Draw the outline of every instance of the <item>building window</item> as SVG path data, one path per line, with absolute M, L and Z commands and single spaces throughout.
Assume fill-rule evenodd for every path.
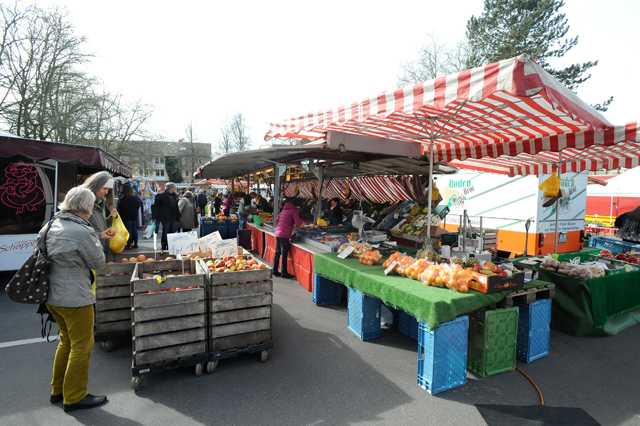
M 162 157 L 155 157 L 155 164 L 163 164 L 165 163 L 165 159 L 164 156 L 160 156 Z
M 183 170 L 183 177 L 185 178 L 189 178 L 190 176 L 190 174 L 188 170 Z
M 204 160 L 201 158 L 197 158 L 196 160 L 196 164 L 198 165 L 202 165 L 204 164 Z
M 155 173 L 155 177 L 157 178 L 162 177 L 163 179 L 165 175 L 165 171 L 163 170 L 156 170 Z

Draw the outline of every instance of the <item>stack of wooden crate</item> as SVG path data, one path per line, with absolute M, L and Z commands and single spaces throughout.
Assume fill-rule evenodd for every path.
M 208 370 L 214 370 L 218 359 L 234 356 L 243 352 L 262 352 L 262 360 L 266 361 L 268 354 L 268 349 L 272 347 L 271 320 L 272 293 L 273 287 L 271 268 L 221 273 L 210 271 L 206 264 L 207 258 L 196 261 L 202 269 L 208 271 L 207 297 L 209 344 L 210 359 L 214 362 Z
M 141 378 L 143 374 L 160 371 L 177 367 L 196 366 L 196 375 L 202 374 L 204 365 L 209 359 L 206 342 L 205 273 L 196 273 L 194 265 L 191 261 L 170 260 L 172 261 L 141 262 L 136 264 L 131 283 L 131 321 L 133 356 L 132 372 L 134 376 L 130 385 L 136 391 L 141 385 Z

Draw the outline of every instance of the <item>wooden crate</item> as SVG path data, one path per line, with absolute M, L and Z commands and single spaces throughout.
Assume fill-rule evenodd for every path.
M 206 353 L 206 330 L 205 273 L 195 273 L 190 261 L 175 261 L 145 262 L 137 263 L 131 281 L 132 306 L 131 313 L 131 320 L 133 355 L 133 367 L 170 362 Z M 164 275 L 165 280 L 159 284 L 155 278 L 147 278 L 148 274 Z M 191 275 L 182 275 L 184 264 L 184 272 Z
M 107 336 L 111 336 L 119 333 L 128 334 L 131 329 L 131 297 L 130 284 L 136 263 L 115 263 L 103 265 L 103 267 L 95 271 L 96 279 L 95 297 L 96 295 L 95 324 L 94 332 L 97 341 L 108 340 Z
M 198 270 L 208 274 L 207 295 L 209 343 L 209 352 L 214 354 L 234 349 L 238 349 L 271 341 L 271 312 L 273 283 L 271 279 L 273 270 L 269 269 L 222 273 L 217 273 L 209 271 L 204 261 L 197 261 Z

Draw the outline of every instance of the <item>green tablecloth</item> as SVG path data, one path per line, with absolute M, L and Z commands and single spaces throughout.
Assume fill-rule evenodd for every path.
M 601 336 L 614 335 L 623 329 L 638 322 L 640 312 L 636 312 L 640 307 L 640 271 L 626 273 L 585 280 L 581 280 L 538 268 L 540 279 L 556 284 L 556 292 L 552 310 L 552 328 L 576 336 Z M 531 265 L 519 264 L 530 268 Z M 567 254 L 568 258 L 573 254 Z
M 314 263 L 315 273 L 337 282 L 342 283 L 349 287 L 353 287 L 368 295 L 376 297 L 386 304 L 405 311 L 427 324 L 432 329 L 436 329 L 442 323 L 453 319 L 458 316 L 498 302 L 504 298 L 508 292 L 486 294 L 471 290 L 467 293 L 460 293 L 445 289 L 426 286 L 421 282 L 400 276 L 394 273 L 385 276 L 383 268 L 379 266 L 369 266 L 361 264 L 356 258 L 339 259 L 336 253 L 315 254 Z M 533 281 L 525 286 L 532 287 L 549 284 L 541 281 Z

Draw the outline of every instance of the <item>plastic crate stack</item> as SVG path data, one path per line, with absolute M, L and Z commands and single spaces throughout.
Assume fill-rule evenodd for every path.
M 414 317 L 403 311 L 398 311 L 398 331 L 418 341 L 419 333 L 419 324 L 418 320 Z
M 419 322 L 418 339 L 417 383 L 431 394 L 435 394 L 466 384 L 466 379 L 469 320 L 468 316 L 461 316 L 450 321 L 443 323 L 436 330 L 430 330 L 426 324 Z
M 605 249 L 615 253 L 640 252 L 640 244 L 636 244 L 608 238 L 602 237 L 594 237 L 589 240 L 589 247 L 600 249 Z
M 314 274 L 313 297 L 313 303 L 318 306 L 321 306 L 341 303 L 342 284 L 316 274 Z
M 549 354 L 550 346 L 550 332 L 551 310 L 552 303 L 551 299 L 542 299 L 530 304 L 524 304 L 514 303 L 519 309 L 517 344 L 516 352 L 517 358 L 528 363 L 540 358 Z
M 368 340 L 381 337 L 381 325 L 380 321 L 381 307 L 381 302 L 377 298 L 365 295 L 351 286 L 348 290 L 348 328 L 362 340 Z
M 503 309 L 481 309 L 471 314 L 469 330 L 469 348 L 468 365 L 470 369 L 481 376 L 485 377 L 515 369 L 516 361 L 516 349 L 519 311 L 517 307 Z

